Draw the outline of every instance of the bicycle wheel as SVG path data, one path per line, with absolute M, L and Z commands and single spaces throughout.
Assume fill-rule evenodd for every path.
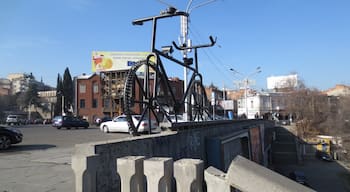
M 207 98 L 205 90 L 200 80 L 195 80 L 192 84 L 190 88 L 187 105 L 188 113 L 188 117 L 190 121 L 204 121 L 211 120 L 210 108 L 210 104 Z
M 139 62 L 133 67 L 129 71 L 125 84 L 124 93 L 124 114 L 126 115 L 129 126 L 129 130 L 130 134 L 134 135 L 138 134 L 139 130 L 145 130 L 151 132 L 152 126 L 156 122 L 159 126 L 159 122 L 163 121 L 164 114 L 169 113 L 171 106 L 173 106 L 172 99 L 169 98 L 169 90 L 166 84 L 167 79 L 163 72 L 151 61 L 144 60 Z M 138 120 L 136 121 L 133 115 L 138 115 Z

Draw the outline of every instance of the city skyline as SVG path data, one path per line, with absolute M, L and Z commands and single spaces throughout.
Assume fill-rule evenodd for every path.
M 199 52 L 200 70 L 204 77 L 204 84 L 208 86 L 212 83 L 219 87 L 236 88 L 233 82 L 242 80 L 252 74 L 257 67 L 261 68 L 261 73 L 248 77 L 256 81 L 255 89 L 266 89 L 266 77 L 288 75 L 292 73 L 297 73 L 299 78 L 304 81 L 307 87 L 325 90 L 333 87 L 337 84 L 350 84 L 350 79 L 347 74 L 350 58 L 348 53 L 350 49 L 350 39 L 348 35 L 350 31 L 350 14 L 347 10 L 350 6 L 350 2 L 339 0 L 330 2 L 323 0 L 311 0 L 306 2 L 301 0 L 279 2 L 270 0 L 262 2 L 255 0 L 249 1 L 216 1 L 205 6 L 193 10 L 190 17 L 189 37 L 193 40 L 193 44 L 203 44 L 209 41 L 209 34 L 217 38 L 217 46 Z M 17 0 L 0 2 L 0 21 L 4 30 L 0 31 L 0 64 L 3 68 L 0 73 L 0 77 L 6 78 L 9 73 L 32 73 L 36 78 L 52 86 L 56 86 L 57 74 L 62 74 L 67 66 L 70 70 L 72 77 L 91 72 L 91 55 L 93 51 L 149 51 L 150 44 L 151 27 L 150 23 L 146 23 L 142 26 L 134 26 L 130 23 L 134 19 L 156 15 L 162 10 L 167 9 L 166 5 L 157 0 L 117 2 L 109 1 L 97 2 L 90 0 L 47 2 L 36 0 L 29 2 Z M 171 41 L 177 41 L 180 34 L 179 18 L 163 20 L 159 24 L 157 40 L 158 46 L 170 45 Z M 170 75 L 179 77 L 183 79 L 182 69 L 170 63 L 169 67 Z M 181 10 L 186 8 L 187 2 L 177 2 L 173 0 L 166 1 Z M 241 75 L 231 72 L 231 68 L 237 70 Z M 205 1 L 194 1 L 193 5 L 197 5 Z

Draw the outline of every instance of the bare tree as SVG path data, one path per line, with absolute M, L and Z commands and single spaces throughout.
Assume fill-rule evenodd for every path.
M 332 113 L 326 124 L 327 128 L 328 126 L 330 130 L 330 135 L 338 137 L 340 136 L 343 140 L 342 144 L 343 144 L 342 148 L 349 152 L 343 155 L 343 159 L 346 160 L 350 161 L 350 152 L 349 154 L 350 148 L 350 95 L 347 96 L 331 97 L 330 96 L 330 100 L 333 108 Z
M 286 110 L 292 114 L 294 118 L 297 122 L 297 126 L 298 136 L 304 138 L 312 136 L 319 134 L 327 134 L 327 130 L 323 129 L 320 125 L 327 120 L 329 113 L 329 106 L 327 103 L 327 96 L 323 94 L 319 91 L 315 89 L 304 88 L 304 86 L 295 89 L 288 94 L 286 102 Z

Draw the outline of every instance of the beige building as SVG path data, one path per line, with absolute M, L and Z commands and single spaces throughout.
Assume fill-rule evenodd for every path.
M 11 90 L 11 81 L 8 79 L 4 78 L 0 78 L 0 96 L 3 95 L 9 95 Z
M 329 96 L 343 96 L 350 95 L 350 86 L 339 84 L 337 85 L 333 88 L 329 89 L 323 92 Z
M 25 92 L 23 91 L 27 90 L 29 82 L 28 82 L 29 80 L 24 73 L 12 73 L 14 74 L 10 74 L 6 77 L 11 81 L 11 90 L 10 94 L 13 95 L 20 92 Z

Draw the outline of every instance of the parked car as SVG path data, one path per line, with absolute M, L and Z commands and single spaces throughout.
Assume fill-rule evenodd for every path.
M 327 152 L 321 151 L 318 150 L 316 153 L 316 157 L 324 161 L 331 162 L 333 161 L 333 159 Z
M 52 126 L 57 128 L 58 129 L 62 129 L 60 128 L 64 127 L 68 129 L 72 128 L 72 127 L 76 128 L 80 127 L 84 128 L 88 128 L 89 127 L 89 123 L 84 119 L 78 118 L 79 117 L 67 116 L 56 116 L 52 121 Z
M 45 119 L 43 122 L 43 124 L 52 124 L 52 120 L 50 119 Z
M 96 123 L 95 121 L 96 125 L 100 126 L 100 124 L 104 122 L 110 121 L 114 120 L 110 117 L 108 116 L 106 116 L 100 119 L 98 119 L 100 118 L 96 119 Z
M 16 125 L 25 124 L 25 119 L 20 115 L 8 115 L 6 119 L 6 124 L 11 125 Z
M 129 128 L 128 122 L 127 121 L 127 117 L 124 115 L 123 115 L 115 117 L 112 121 L 109 121 L 101 123 L 100 128 L 100 130 L 107 133 L 112 132 L 125 132 L 130 133 Z M 137 125 L 139 121 L 141 121 L 140 124 L 138 131 L 139 132 L 144 132 L 149 131 L 149 120 L 145 118 L 141 120 L 141 115 L 132 115 L 132 118 L 135 125 Z M 152 120 L 151 121 L 151 130 L 153 130 L 157 128 L 158 126 L 157 122 Z
M 183 118 L 183 116 L 181 115 L 175 115 L 177 116 L 173 115 L 170 115 L 170 118 L 172 122 L 176 122 L 176 118 L 177 118 L 177 122 L 179 123 L 182 122 L 186 122 Z
M 40 118 L 36 118 L 38 119 L 34 119 L 33 123 L 36 124 L 43 124 L 43 122 L 44 120 Z
M 290 179 L 291 179 L 303 185 L 307 185 L 307 182 L 306 177 L 304 173 L 305 172 L 299 171 L 293 171 L 292 173 L 291 171 L 289 175 Z
M 18 130 L 13 128 L 9 128 L 2 126 L 0 126 L 0 150 L 8 149 L 12 144 L 16 144 L 22 142 L 23 134 Z
M 290 125 L 290 120 L 288 119 L 284 119 L 282 120 L 278 120 L 277 124 L 282 125 Z

